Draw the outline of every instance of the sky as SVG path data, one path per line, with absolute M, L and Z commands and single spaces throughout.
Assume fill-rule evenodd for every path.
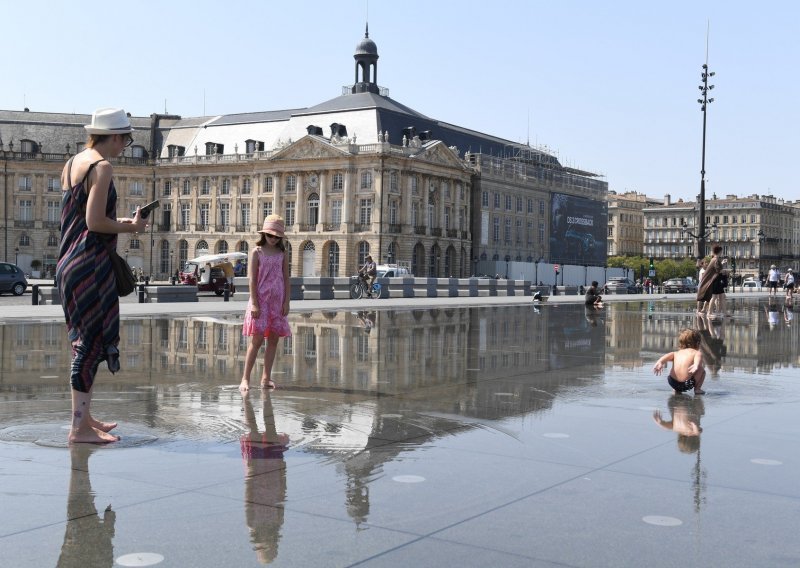
M 0 0 L 5 55 L 0 70 L 0 109 L 86 113 L 103 106 L 121 106 L 137 117 L 165 111 L 187 117 L 308 107 L 340 95 L 342 86 L 354 83 L 354 48 L 363 36 L 366 20 L 379 52 L 378 81 L 394 99 L 429 117 L 551 151 L 566 165 L 601 174 L 614 192 L 636 191 L 652 197 L 692 200 L 699 194 L 703 129 L 698 88 L 707 53 L 715 102 L 708 106 L 706 137 L 706 195 L 771 195 L 788 200 L 800 199 L 794 172 L 800 126 L 800 76 L 796 71 L 800 55 L 800 3 L 788 1 L 568 1 L 378 0 L 206 1 L 73 2 Z

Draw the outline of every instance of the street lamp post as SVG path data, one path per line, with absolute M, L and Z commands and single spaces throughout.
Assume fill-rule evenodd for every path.
M 763 249 L 764 243 L 766 239 L 766 235 L 762 229 L 759 229 L 757 233 L 757 237 L 759 241 L 758 261 L 759 279 L 760 281 L 762 278 L 763 271 L 762 266 L 762 260 L 764 256 Z
M 129 250 L 127 247 L 124 251 L 125 255 L 125 261 L 127 265 L 128 263 L 128 256 Z
M 14 251 L 15 255 L 15 265 L 18 265 L 18 259 L 19 247 L 15 247 Z
M 699 230 L 698 243 L 698 250 L 697 257 L 698 261 L 705 257 L 705 240 L 708 235 L 706 234 L 705 219 L 705 159 L 707 116 L 707 105 L 715 100 L 712 98 L 708 98 L 708 92 L 714 88 L 714 85 L 708 85 L 708 79 L 714 76 L 715 72 L 709 72 L 707 62 L 702 67 L 701 79 L 703 84 L 698 87 L 703 96 L 697 100 L 701 105 L 701 110 L 703 114 L 702 144 L 701 175 L 699 213 L 700 217 Z
M 169 274 L 171 279 L 174 277 L 172 269 L 173 267 L 174 254 L 174 250 L 170 250 L 170 259 Z

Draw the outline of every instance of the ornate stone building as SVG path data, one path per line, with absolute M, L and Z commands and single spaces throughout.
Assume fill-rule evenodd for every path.
M 554 156 L 520 144 L 432 119 L 390 98 L 387 90 L 377 85 L 378 46 L 366 35 L 355 49 L 355 83 L 342 89 L 342 95 L 309 108 L 189 118 L 160 114 L 133 118 L 135 144 L 115 164 L 119 217 L 153 199 L 161 200 L 148 235 L 120 235 L 118 249 L 132 266 L 163 279 L 188 260 L 205 252 L 222 253 L 251 249 L 265 215 L 276 212 L 286 219 L 292 276 L 344 276 L 355 272 L 368 253 L 379 262 L 405 263 L 416 276 L 458 277 L 472 274 L 479 259 L 529 262 L 549 259 L 551 194 L 562 193 L 603 202 L 607 184 L 589 173 L 562 167 Z M 59 176 L 64 162 L 83 146 L 88 115 L 31 112 L 0 111 L 0 152 L 3 199 L 0 205 L 0 254 L 27 270 L 52 274 L 58 249 L 61 192 Z
M 661 202 L 638 192 L 626 192 L 618 195 L 615 191 L 609 191 L 607 195 L 608 205 L 608 227 L 607 252 L 609 256 L 637 256 L 643 254 L 644 236 L 644 219 L 643 208 L 661 205 Z

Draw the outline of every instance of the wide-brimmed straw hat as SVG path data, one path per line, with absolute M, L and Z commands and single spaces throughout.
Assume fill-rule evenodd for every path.
M 83 126 L 89 134 L 101 135 L 125 134 L 134 131 L 129 118 L 123 109 L 117 108 L 102 108 L 96 110 L 92 115 L 92 119 L 91 124 Z
M 259 233 L 267 233 L 278 236 L 282 238 L 284 237 L 285 226 L 283 218 L 280 215 L 272 214 L 267 216 Z

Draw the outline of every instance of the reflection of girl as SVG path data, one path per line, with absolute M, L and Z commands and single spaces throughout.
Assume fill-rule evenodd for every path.
M 259 562 L 264 565 L 271 562 L 276 558 L 284 516 L 284 510 L 282 505 L 286 495 L 286 473 L 283 455 L 288 443 L 288 435 L 277 433 L 270 396 L 268 392 L 262 392 L 262 408 L 265 427 L 263 432 L 259 432 L 256 417 L 248 395 L 243 396 L 243 407 L 246 424 L 249 430 L 240 440 L 242 455 L 245 465 L 245 497 L 246 519 L 250 532 L 250 537 Z

